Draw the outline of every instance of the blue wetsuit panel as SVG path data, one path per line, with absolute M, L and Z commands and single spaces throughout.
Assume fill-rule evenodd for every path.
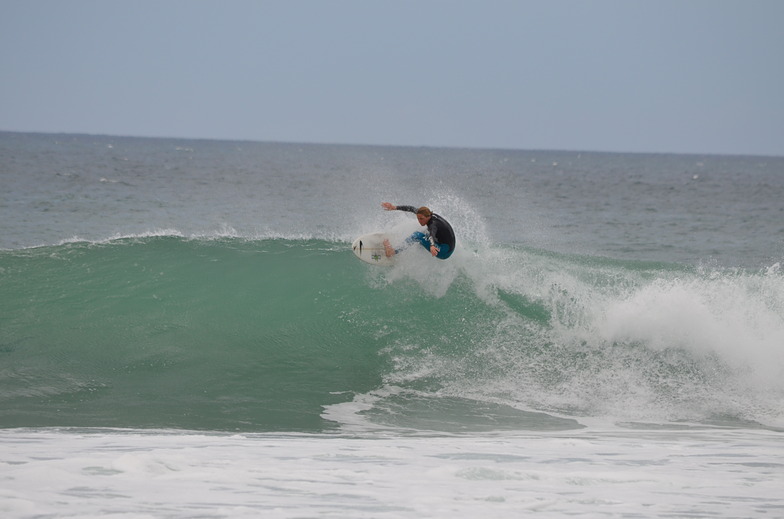
M 429 253 L 430 251 L 431 243 L 428 235 L 421 232 L 415 232 L 405 241 L 409 243 L 419 242 Z M 438 243 L 434 245 L 439 251 L 436 257 L 440 259 L 446 259 L 450 257 L 453 251 L 453 250 L 448 244 L 442 243 Z

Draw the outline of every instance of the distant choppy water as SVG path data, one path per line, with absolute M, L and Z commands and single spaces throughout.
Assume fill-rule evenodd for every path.
M 184 517 L 203 516 L 473 517 L 478 513 L 510 518 L 531 510 L 553 517 L 568 515 L 734 517 L 783 515 L 784 339 L 784 158 L 616 154 L 311 145 L 0 133 L 0 435 L 0 474 L 6 477 L 0 508 L 9 517 L 110 515 Z M 402 236 L 417 228 L 411 215 L 381 211 L 380 201 L 429 206 L 452 221 L 459 238 L 457 253 L 442 263 L 413 248 L 391 269 L 369 267 L 352 258 L 348 245 L 359 233 L 387 229 Z M 149 480 L 179 488 L 175 494 L 158 494 Z
M 459 224 L 464 240 L 525 244 L 559 251 L 639 260 L 689 263 L 716 261 L 725 266 L 769 266 L 784 257 L 784 203 L 781 196 L 784 179 L 784 158 L 645 154 L 627 154 L 311 145 L 0 133 L 3 180 L 0 247 L 11 248 L 54 243 L 75 237 L 92 240 L 164 230 L 190 235 L 230 234 L 246 237 L 308 237 L 347 241 L 361 229 L 377 229 L 390 221 L 377 210 L 380 198 L 431 204 Z

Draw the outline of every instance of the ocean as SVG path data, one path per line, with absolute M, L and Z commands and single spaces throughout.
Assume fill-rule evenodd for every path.
M 784 518 L 784 157 L 646 154 L 297 144 L 0 132 L 0 512 L 7 518 L 115 517 L 130 518 L 288 518 L 747 517 Z M 442 262 L 417 246 L 403 251 L 394 267 L 369 266 L 353 257 L 349 244 L 360 234 L 383 230 L 401 238 L 420 228 L 411 214 L 381 210 L 382 202 L 429 207 L 452 223 L 458 238 L 455 255 Z

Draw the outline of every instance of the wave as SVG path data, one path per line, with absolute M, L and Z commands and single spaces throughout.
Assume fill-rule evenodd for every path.
M 193 239 L 166 231 L 97 242 L 71 241 L 52 246 L 0 252 L 1 327 L 0 336 L 0 423 L 5 427 L 34 426 L 163 427 L 218 430 L 321 431 L 344 427 L 393 427 L 401 430 L 570 429 L 596 419 L 626 422 L 784 425 L 784 278 L 778 264 L 762 271 L 726 270 L 565 255 L 517 246 L 463 245 L 448 262 L 434 261 L 415 248 L 404 252 L 398 265 L 388 270 L 355 262 L 344 240 L 243 238 L 230 233 Z

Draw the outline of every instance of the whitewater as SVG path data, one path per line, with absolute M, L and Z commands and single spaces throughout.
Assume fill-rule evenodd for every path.
M 7 133 L 0 133 L 0 479 L 0 509 L 5 517 L 512 517 L 529 514 L 545 517 L 784 517 L 784 468 L 784 211 L 783 158 L 341 146 Z M 365 265 L 352 256 L 349 243 L 361 233 L 387 230 L 402 237 L 419 228 L 411 215 L 382 211 L 380 202 L 429 206 L 451 222 L 459 238 L 456 253 L 447 261 L 434 260 L 417 247 L 405 251 L 392 269 Z

